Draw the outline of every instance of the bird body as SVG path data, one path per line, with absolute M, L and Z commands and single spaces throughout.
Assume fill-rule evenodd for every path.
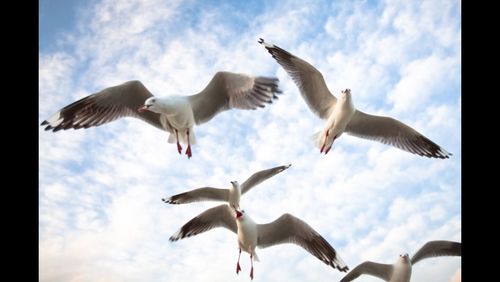
M 391 278 L 390 278 L 389 282 L 410 282 L 411 275 L 412 269 L 412 265 L 410 260 L 407 254 L 404 255 L 398 258 L 397 262 L 393 265 L 393 269 Z
M 415 253 L 411 259 L 408 254 L 401 254 L 395 264 L 383 264 L 370 261 L 366 261 L 358 265 L 340 280 L 340 282 L 346 282 L 355 280 L 361 275 L 365 274 L 372 275 L 389 282 L 410 282 L 412 271 L 412 267 L 419 261 L 423 259 L 440 256 L 461 256 L 461 243 L 441 240 L 439 241 L 430 241 L 425 244 Z
M 241 196 L 241 187 L 237 181 L 231 181 L 231 185 L 229 189 L 228 201 L 230 206 L 239 209 L 239 205 Z
M 86 128 L 99 126 L 117 119 L 128 116 L 138 118 L 158 128 L 169 132 L 168 143 L 177 142 L 177 149 L 180 155 L 182 148 L 180 143 L 187 144 L 186 155 L 191 158 L 191 144 L 195 144 L 196 140 L 193 129 L 195 125 L 199 125 L 210 120 L 219 113 L 231 109 L 252 110 L 265 107 L 265 103 L 271 103 L 281 91 L 278 87 L 278 78 L 260 77 L 228 72 L 217 72 L 204 90 L 194 95 L 186 96 L 154 97 L 150 91 L 138 80 L 129 81 L 119 85 L 109 87 L 81 99 L 61 109 L 41 124 L 47 130 L 57 131 L 61 130 Z
M 320 153 L 328 153 L 334 141 L 344 132 L 362 138 L 377 141 L 417 155 L 433 158 L 448 158 L 452 155 L 441 147 L 411 127 L 393 118 L 366 114 L 354 107 L 350 89 L 342 90 L 339 100 L 329 90 L 322 74 L 308 62 L 273 44 L 268 43 L 261 39 L 259 41 L 284 69 L 293 80 L 299 89 L 301 95 L 311 111 L 326 122 L 322 131 L 314 135 L 316 145 L 320 148 Z
M 241 216 L 236 219 L 237 229 L 238 244 L 240 249 L 250 254 L 255 261 L 259 261 L 258 257 L 255 250 L 258 244 L 258 235 L 257 224 L 247 215 Z
M 145 101 L 145 106 L 139 108 L 139 112 L 148 110 L 160 115 L 160 122 L 164 130 L 170 133 L 168 139 L 168 143 L 175 143 L 178 139 L 181 144 L 188 144 L 188 136 L 187 132 L 189 132 L 189 144 L 196 144 L 196 139 L 193 128 L 196 123 L 194 117 L 193 110 L 191 105 L 186 97 L 178 96 L 170 96 L 172 97 L 150 98 Z M 152 106 L 148 107 L 146 106 L 150 103 Z
M 253 174 L 241 184 L 237 181 L 231 181 L 231 186 L 227 189 L 223 188 L 205 187 L 195 189 L 166 198 L 162 199 L 165 202 L 171 204 L 183 204 L 198 201 L 212 200 L 213 201 L 227 201 L 231 207 L 239 209 L 239 205 L 241 196 L 257 185 L 279 173 L 289 168 L 292 164 L 288 164 L 267 169 L 256 172 Z
M 325 152 L 326 155 L 331 148 L 333 143 L 336 139 L 342 135 L 353 116 L 355 111 L 350 90 L 346 88 L 341 94 L 330 115 L 327 120 L 324 128 L 321 132 L 316 139 L 316 144 L 320 149 L 320 153 Z
M 255 247 L 264 248 L 279 244 L 292 243 L 301 247 L 322 261 L 326 264 L 343 272 L 349 269 L 332 246 L 318 233 L 306 223 L 300 219 L 290 214 L 284 214 L 274 221 L 266 224 L 257 224 L 243 211 L 232 208 L 228 205 L 223 204 L 213 208 L 209 209 L 195 217 L 181 227 L 175 234 L 170 237 L 170 241 L 175 241 L 202 233 L 217 227 L 224 227 L 237 234 L 239 250 L 250 254 L 251 262 L 259 260 L 256 252 Z M 240 257 L 239 255 L 236 270 L 237 274 L 241 269 L 239 263 Z M 252 262 L 250 276 L 253 279 L 253 263 Z

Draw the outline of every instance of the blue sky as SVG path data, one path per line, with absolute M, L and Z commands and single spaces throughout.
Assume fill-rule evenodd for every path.
M 216 203 L 206 202 L 172 206 L 162 203 L 161 198 L 202 186 L 228 187 L 231 180 L 242 181 L 256 171 L 292 162 L 291 168 L 256 187 L 242 198 L 241 206 L 258 223 L 267 223 L 288 212 L 306 221 L 330 242 L 350 268 L 366 260 L 393 264 L 401 253 L 413 253 L 428 240 L 461 240 L 461 10 L 459 1 L 202 1 L 94 1 L 40 1 L 39 110 L 40 122 L 71 102 L 107 87 L 138 78 L 156 96 L 187 95 L 199 92 L 218 70 L 278 77 L 284 94 L 275 103 L 257 111 L 227 111 L 195 129 L 198 140 L 190 160 L 178 155 L 174 145 L 167 143 L 167 134 L 133 118 L 122 119 L 97 128 L 59 132 L 39 131 L 39 274 L 42 281 L 249 281 L 249 257 L 243 253 L 241 262 L 243 271 L 238 277 L 234 272 L 237 256 L 236 236 L 225 229 L 218 229 L 174 243 L 167 240 L 185 222 Z M 328 155 L 321 155 L 310 139 L 312 134 L 322 128 L 323 122 L 309 111 L 292 80 L 257 41 L 260 37 L 306 59 L 323 73 L 330 91 L 336 95 L 344 88 L 351 88 L 355 106 L 365 112 L 396 117 L 454 154 L 449 160 L 426 159 L 382 144 L 344 135 L 339 138 Z M 293 244 L 257 250 L 261 261 L 255 264 L 255 281 L 338 281 L 344 276 Z M 413 267 L 413 281 L 460 281 L 461 258 L 426 259 Z M 358 281 L 381 281 L 373 277 L 362 276 Z

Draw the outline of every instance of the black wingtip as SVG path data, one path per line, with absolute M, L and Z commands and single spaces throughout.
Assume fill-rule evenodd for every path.
M 264 39 L 260 38 L 259 37 L 258 43 L 263 44 L 264 43 Z
M 171 204 L 179 204 L 179 203 L 173 200 L 169 199 L 162 198 L 162 200 L 164 203 Z
M 52 130 L 56 127 L 51 126 L 49 122 L 46 120 L 45 120 L 39 125 L 42 126 L 47 126 L 43 129 L 46 131 Z
M 342 272 L 348 272 L 349 268 L 346 266 L 341 268 L 339 266 L 339 270 Z

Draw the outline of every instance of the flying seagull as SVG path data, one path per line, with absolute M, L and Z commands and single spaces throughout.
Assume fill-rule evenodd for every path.
M 255 173 L 240 185 L 237 181 L 231 181 L 231 187 L 228 189 L 221 188 L 203 187 L 175 195 L 168 198 L 162 199 L 164 202 L 172 204 L 183 204 L 198 201 L 212 200 L 215 201 L 227 201 L 233 207 L 239 209 L 239 204 L 241 195 L 249 191 L 253 187 L 283 171 L 289 168 L 292 164 L 289 164 L 260 171 Z
M 448 158 L 453 155 L 426 137 L 407 125 L 393 118 L 367 114 L 354 107 L 350 89 L 342 90 L 338 99 L 330 92 L 321 73 L 310 64 L 276 45 L 267 43 L 261 38 L 259 41 L 285 70 L 291 77 L 299 89 L 310 110 L 326 122 L 324 129 L 315 135 L 315 143 L 320 148 L 320 152 L 327 154 L 331 148 L 334 141 L 344 132 L 362 138 L 378 141 L 398 148 L 414 154 L 431 158 Z
M 256 247 L 264 248 L 279 244 L 288 243 L 292 243 L 297 244 L 322 261 L 326 264 L 343 272 L 347 272 L 348 268 L 332 246 L 319 234 L 315 230 L 302 220 L 290 214 L 284 214 L 273 222 L 266 224 L 257 224 L 243 211 L 231 208 L 229 205 L 225 204 L 209 209 L 192 219 L 180 228 L 175 234 L 170 237 L 170 241 L 176 241 L 183 238 L 199 234 L 217 227 L 224 227 L 236 233 L 238 238 L 239 252 L 236 270 L 237 275 L 241 269 L 239 262 L 242 250 L 250 254 L 251 267 L 250 276 L 253 280 L 253 260 L 259 261 L 258 257 L 255 251 Z
M 373 275 L 386 281 L 393 282 L 409 282 L 411 277 L 412 265 L 423 259 L 440 256 L 461 256 L 461 243 L 449 241 L 429 241 L 417 251 L 417 253 L 410 259 L 408 254 L 401 254 L 396 263 L 392 265 L 388 264 L 382 264 L 369 261 L 364 262 L 357 266 L 344 277 L 340 282 L 344 282 L 351 281 L 363 274 Z
M 140 81 L 134 80 L 115 86 L 109 87 L 81 99 L 61 109 L 50 118 L 42 122 L 41 126 L 46 126 L 44 130 L 51 130 L 55 132 L 61 130 L 87 128 L 101 125 L 115 120 L 119 118 L 128 116 L 138 118 L 158 128 L 169 132 L 168 143 L 177 143 L 177 149 L 180 155 L 182 150 L 180 142 L 187 144 L 186 154 L 189 159 L 192 155 L 191 144 L 197 143 L 193 130 L 193 126 L 207 122 L 220 112 L 231 109 L 253 110 L 259 107 L 264 108 L 266 103 L 271 103 L 281 91 L 278 87 L 278 78 L 256 77 L 250 75 L 227 72 L 217 72 L 205 89 L 197 94 L 189 96 L 171 96 L 162 98 L 154 97 Z

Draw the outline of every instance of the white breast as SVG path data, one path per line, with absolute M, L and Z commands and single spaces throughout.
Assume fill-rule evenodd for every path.
M 395 264 L 394 265 L 394 269 L 393 273 L 389 282 L 410 282 L 412 268 L 410 263 L 405 263 L 399 262 Z
M 253 253 L 257 245 L 257 239 L 258 237 L 256 225 L 251 219 L 247 217 L 246 219 L 241 220 L 237 220 L 238 232 L 238 240 L 240 248 L 245 251 L 249 253 Z
M 182 97 L 169 97 L 168 100 L 162 101 L 164 109 L 165 107 L 165 112 L 163 113 L 173 127 L 179 130 L 190 128 L 195 124 L 194 116 L 192 110 L 191 105 L 188 100 Z
M 229 189 L 229 198 L 228 200 L 230 205 L 234 206 L 238 208 L 239 208 L 240 197 L 241 197 L 240 187 L 236 188 L 235 189 L 232 185 Z

